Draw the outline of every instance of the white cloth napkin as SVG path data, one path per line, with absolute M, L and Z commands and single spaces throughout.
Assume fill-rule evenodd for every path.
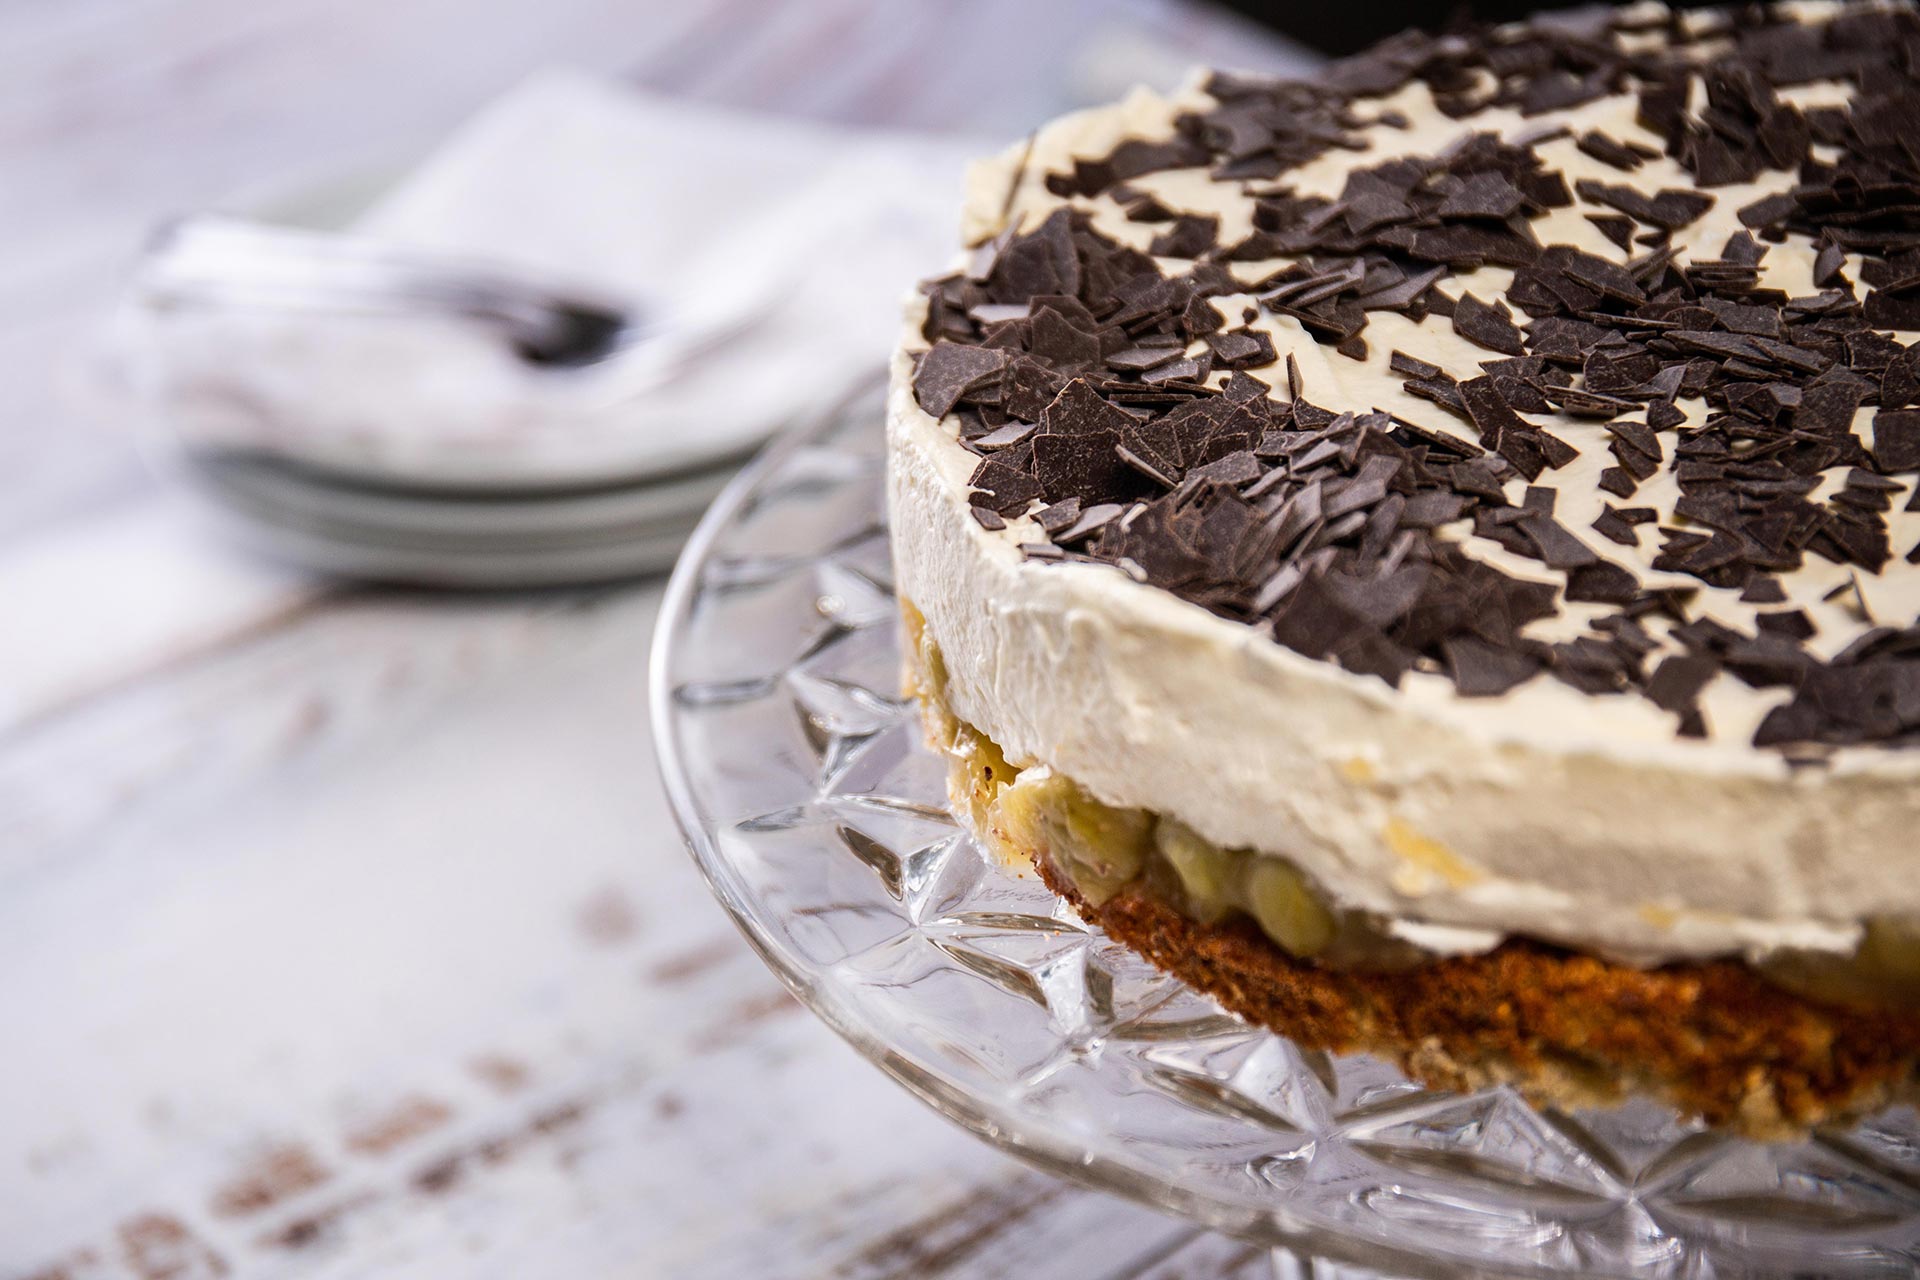
M 183 308 L 144 317 L 139 375 L 172 428 L 193 444 L 264 449 L 349 472 L 417 483 L 499 486 L 616 481 L 708 465 L 747 451 L 780 425 L 827 403 L 883 359 L 898 330 L 901 299 L 916 279 L 940 270 L 952 255 L 965 162 L 991 144 L 882 131 L 858 131 L 689 105 L 572 72 L 543 72 L 492 105 L 377 199 L 350 228 L 385 240 L 507 264 L 629 303 L 670 335 L 582 371 L 531 367 L 477 326 L 423 317 L 331 317 L 254 310 Z M 745 326 L 695 359 L 674 360 L 677 339 Z

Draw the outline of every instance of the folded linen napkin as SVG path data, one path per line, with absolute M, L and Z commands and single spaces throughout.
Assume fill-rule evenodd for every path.
M 346 229 L 396 244 L 492 262 L 624 303 L 666 335 L 581 370 L 528 365 L 485 329 L 450 317 L 339 315 L 196 304 L 146 311 L 132 328 L 135 378 L 188 446 L 260 450 L 355 475 L 422 485 L 512 487 L 618 482 L 705 466 L 741 455 L 790 419 L 826 403 L 883 360 L 897 330 L 900 297 L 910 282 L 941 267 L 950 255 L 965 163 L 989 144 L 892 132 L 854 130 L 690 105 L 577 73 L 538 74 L 484 111 L 368 206 Z

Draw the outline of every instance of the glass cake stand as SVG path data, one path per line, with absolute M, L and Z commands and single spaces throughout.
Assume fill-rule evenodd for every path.
M 702 873 L 762 957 L 818 1016 L 938 1112 L 1038 1166 L 1272 1248 L 1283 1275 L 1909 1276 L 1920 1270 L 1920 1117 L 1906 1108 L 1793 1145 L 1756 1144 L 1704 1131 L 1649 1103 L 1571 1114 L 1534 1108 L 1504 1087 L 1464 1096 L 1428 1092 L 1379 1059 L 1313 1052 L 1246 1025 L 1090 929 L 1036 879 L 987 857 L 947 813 L 943 762 L 923 745 L 916 717 L 898 695 L 897 618 L 885 530 L 881 396 L 871 388 L 820 421 L 785 436 L 734 482 L 706 517 L 672 577 L 651 671 L 654 726 L 667 789 Z

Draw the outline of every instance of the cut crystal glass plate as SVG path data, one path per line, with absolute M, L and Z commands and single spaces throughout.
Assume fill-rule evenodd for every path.
M 882 404 L 871 388 L 817 423 L 783 437 L 724 493 L 692 540 L 669 589 L 653 654 L 653 719 L 666 785 L 695 857 L 717 896 L 770 966 L 827 1023 L 940 1113 L 1039 1166 L 1234 1235 L 1340 1265 L 1287 1263 L 1289 1274 L 1348 1274 L 1346 1266 L 1425 1276 L 1909 1276 L 1920 1270 L 1920 1116 L 1905 1108 L 1795 1144 L 1759 1144 L 1705 1131 L 1648 1102 L 1575 1114 L 1535 1108 L 1504 1087 L 1464 1096 L 1427 1091 L 1381 1060 L 1311 1051 L 1239 1021 L 1085 925 L 1036 879 L 986 856 L 948 813 L 942 761 L 924 745 L 913 709 L 900 697 L 897 622 L 885 526 Z

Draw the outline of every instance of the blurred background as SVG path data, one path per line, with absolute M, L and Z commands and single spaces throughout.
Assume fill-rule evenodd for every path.
M 770 432 L 870 391 L 910 280 L 939 269 L 953 244 L 962 165 L 1064 110 L 1179 82 L 1194 64 L 1294 72 L 1359 39 L 1353 14 L 1383 34 L 1430 11 L 1131 0 L 677 0 L 15 0 L 0 9 L 0 1277 L 185 1280 L 224 1276 L 1156 1276 L 1260 1273 L 1247 1250 L 1032 1172 L 940 1122 L 797 1009 L 705 894 L 660 798 L 646 725 L 645 659 L 663 569 L 706 501 Z

